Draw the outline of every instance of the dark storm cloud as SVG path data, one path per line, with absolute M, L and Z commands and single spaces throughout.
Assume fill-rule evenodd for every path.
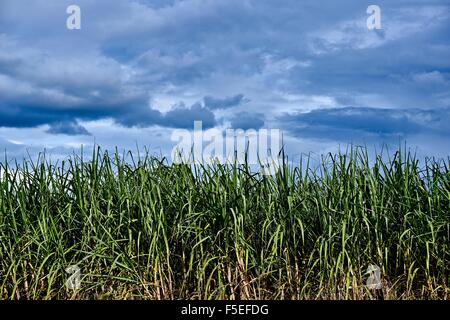
M 315 137 L 329 140 L 348 141 L 356 140 L 364 138 L 379 139 L 380 137 L 389 139 L 402 138 L 423 133 L 434 133 L 440 135 L 446 135 L 450 134 L 450 128 L 446 125 L 450 120 L 450 109 L 439 110 L 415 109 L 402 110 L 374 108 L 364 108 L 346 107 L 348 108 L 328 109 L 319 109 L 304 113 L 285 114 L 278 119 L 284 126 L 285 130 L 298 137 L 307 138 Z
M 51 124 L 49 129 L 47 131 L 48 133 L 55 134 L 76 135 L 91 135 L 84 127 L 75 122 L 65 121 L 61 122 L 56 122 Z

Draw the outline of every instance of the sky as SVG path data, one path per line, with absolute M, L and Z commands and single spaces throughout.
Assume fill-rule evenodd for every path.
M 0 0 L 0 149 L 13 159 L 45 151 L 57 157 L 68 155 L 82 146 L 88 148 L 96 144 L 106 149 L 132 150 L 145 147 L 152 153 L 168 155 L 177 143 L 171 138 L 175 129 L 193 130 L 194 121 L 201 121 L 205 130 L 248 129 L 280 129 L 285 147 L 292 156 L 310 152 L 319 154 L 334 151 L 350 144 L 373 146 L 407 144 L 421 155 L 444 157 L 450 155 L 450 2 L 442 0 L 387 1 L 335 0 L 99 0 Z M 68 5 L 77 5 L 81 11 L 81 29 L 67 29 Z M 381 16 L 381 29 L 368 30 L 368 5 L 379 5 Z

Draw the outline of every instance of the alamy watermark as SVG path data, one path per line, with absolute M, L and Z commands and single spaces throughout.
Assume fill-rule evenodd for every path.
M 70 275 L 67 280 L 65 284 L 66 284 L 66 288 L 70 290 L 76 290 L 80 289 L 81 285 L 81 269 L 76 265 L 71 265 L 66 268 L 65 271 Z
M 202 121 L 194 121 L 194 130 L 180 129 L 175 129 L 172 133 L 171 140 L 177 143 L 172 150 L 171 154 L 173 163 L 193 163 L 218 162 L 223 164 L 234 163 L 252 165 L 259 165 L 268 170 L 277 169 L 281 161 L 279 153 L 282 147 L 282 137 L 279 129 L 227 129 L 223 131 L 216 128 L 204 130 Z
M 66 21 L 66 25 L 67 29 L 72 30 L 80 30 L 81 28 L 81 8 L 77 5 L 71 5 L 67 7 L 66 12 L 69 16 Z
M 380 268 L 376 265 L 369 265 L 366 272 L 369 275 L 366 282 L 367 288 L 373 290 L 377 289 L 382 289 L 381 276 L 381 272 Z
M 376 265 L 370 264 L 367 269 L 366 274 L 369 275 L 366 281 L 366 285 L 367 289 L 369 289 L 377 300 L 384 300 L 383 285 L 382 286 L 381 272 L 381 268 Z
M 369 5 L 366 11 L 366 12 L 371 15 L 367 18 L 366 24 L 368 29 L 371 30 L 377 29 L 378 30 L 382 28 L 381 23 L 381 8 L 377 5 Z

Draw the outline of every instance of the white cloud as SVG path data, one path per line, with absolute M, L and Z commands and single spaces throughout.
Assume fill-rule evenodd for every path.
M 413 80 L 420 83 L 433 84 L 447 84 L 448 82 L 446 78 L 441 72 L 437 71 L 430 71 L 432 72 L 428 72 L 418 73 L 413 75 Z
M 430 31 L 434 27 L 444 24 L 448 21 L 450 14 L 448 7 L 442 6 L 425 5 L 409 8 L 391 9 L 386 6 L 381 6 L 382 24 L 382 29 L 378 31 L 376 30 L 368 30 L 366 23 L 367 16 L 362 11 L 360 16 L 339 22 L 336 24 L 309 34 L 310 41 L 310 49 L 317 54 L 322 54 L 344 49 L 364 49 L 380 47 L 388 43 Z M 411 42 L 411 47 L 415 44 Z

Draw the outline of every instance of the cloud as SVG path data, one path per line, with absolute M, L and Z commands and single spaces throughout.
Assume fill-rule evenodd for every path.
M 240 113 L 238 113 L 232 117 L 231 122 L 231 128 L 236 129 L 242 129 L 244 130 L 253 129 L 257 130 L 264 126 L 264 115 L 259 113 L 238 112 Z
M 61 122 L 56 122 L 51 124 L 49 129 L 47 131 L 48 133 L 53 134 L 77 135 L 91 135 L 85 128 L 76 122 L 72 122 L 65 121 Z
M 202 121 L 203 128 L 211 128 L 215 126 L 216 120 L 214 114 L 208 109 L 203 107 L 200 103 L 197 103 L 188 108 L 183 105 L 178 106 L 174 109 L 168 112 L 162 116 L 160 123 L 165 126 L 180 128 L 184 128 L 188 129 L 193 128 L 194 121 Z
M 284 115 L 279 118 L 280 126 L 292 134 L 298 137 L 309 138 L 319 138 L 329 140 L 346 141 L 350 141 L 367 139 L 373 141 L 381 138 L 387 140 L 402 138 L 403 139 L 409 136 L 426 133 L 431 133 L 437 135 L 450 134 L 450 130 L 445 123 L 450 120 L 450 109 L 440 110 L 418 109 L 401 110 L 377 108 L 367 108 L 345 107 L 346 108 L 326 109 L 319 109 L 304 113 L 300 112 Z
M 91 130 L 85 123 L 106 121 L 123 136 L 138 137 L 136 130 L 159 128 L 165 135 L 172 128 L 192 128 L 193 120 L 202 120 L 205 127 L 220 127 L 224 122 L 238 127 L 281 126 L 299 140 L 300 133 L 312 139 L 327 139 L 331 142 L 361 137 L 370 137 L 380 142 L 398 135 L 408 136 L 418 132 L 442 136 L 446 132 L 437 116 L 447 119 L 445 112 L 450 108 L 450 62 L 449 5 L 445 0 L 427 1 L 378 1 L 382 11 L 382 31 L 370 31 L 366 29 L 367 5 L 353 0 L 332 1 L 262 0 L 170 0 L 76 1 L 82 11 L 82 29 L 69 31 L 65 27 L 67 0 L 55 1 L 37 0 L 27 3 L 11 0 L 3 0 L 0 12 L 0 127 L 9 135 L 0 145 L 33 128 L 38 128 L 51 138 L 44 141 L 64 144 L 86 142 L 82 127 L 95 137 L 102 136 L 105 143 L 129 143 L 132 139 L 116 140 L 101 133 L 108 129 Z
M 246 101 L 244 97 L 244 95 L 240 94 L 234 96 L 225 98 L 224 99 L 220 99 L 209 96 L 204 97 L 203 102 L 204 100 L 204 106 L 209 109 L 211 110 L 218 109 L 224 109 L 233 107 L 237 106 Z
M 421 84 L 424 84 L 429 85 L 427 84 L 436 85 L 444 85 L 449 83 L 446 76 L 440 72 L 435 70 L 435 71 L 426 72 L 418 73 L 413 75 L 413 80 Z
M 13 151 L 14 151 L 21 147 L 21 144 L 16 142 L 17 143 L 12 142 L 12 141 L 5 139 L 0 136 L 0 145 L 3 150 L 0 151 L 8 150 Z
M 319 54 L 343 50 L 354 49 L 359 50 L 383 46 L 391 42 L 414 36 L 420 33 L 429 32 L 449 19 L 450 13 L 448 7 L 439 4 L 427 6 L 421 5 L 407 7 L 393 8 L 386 10 L 382 3 L 381 6 L 381 13 L 382 29 L 369 31 L 366 25 L 366 20 L 367 16 L 362 15 L 362 11 L 356 18 L 344 20 L 330 27 L 314 32 L 309 35 L 311 39 L 311 49 Z

